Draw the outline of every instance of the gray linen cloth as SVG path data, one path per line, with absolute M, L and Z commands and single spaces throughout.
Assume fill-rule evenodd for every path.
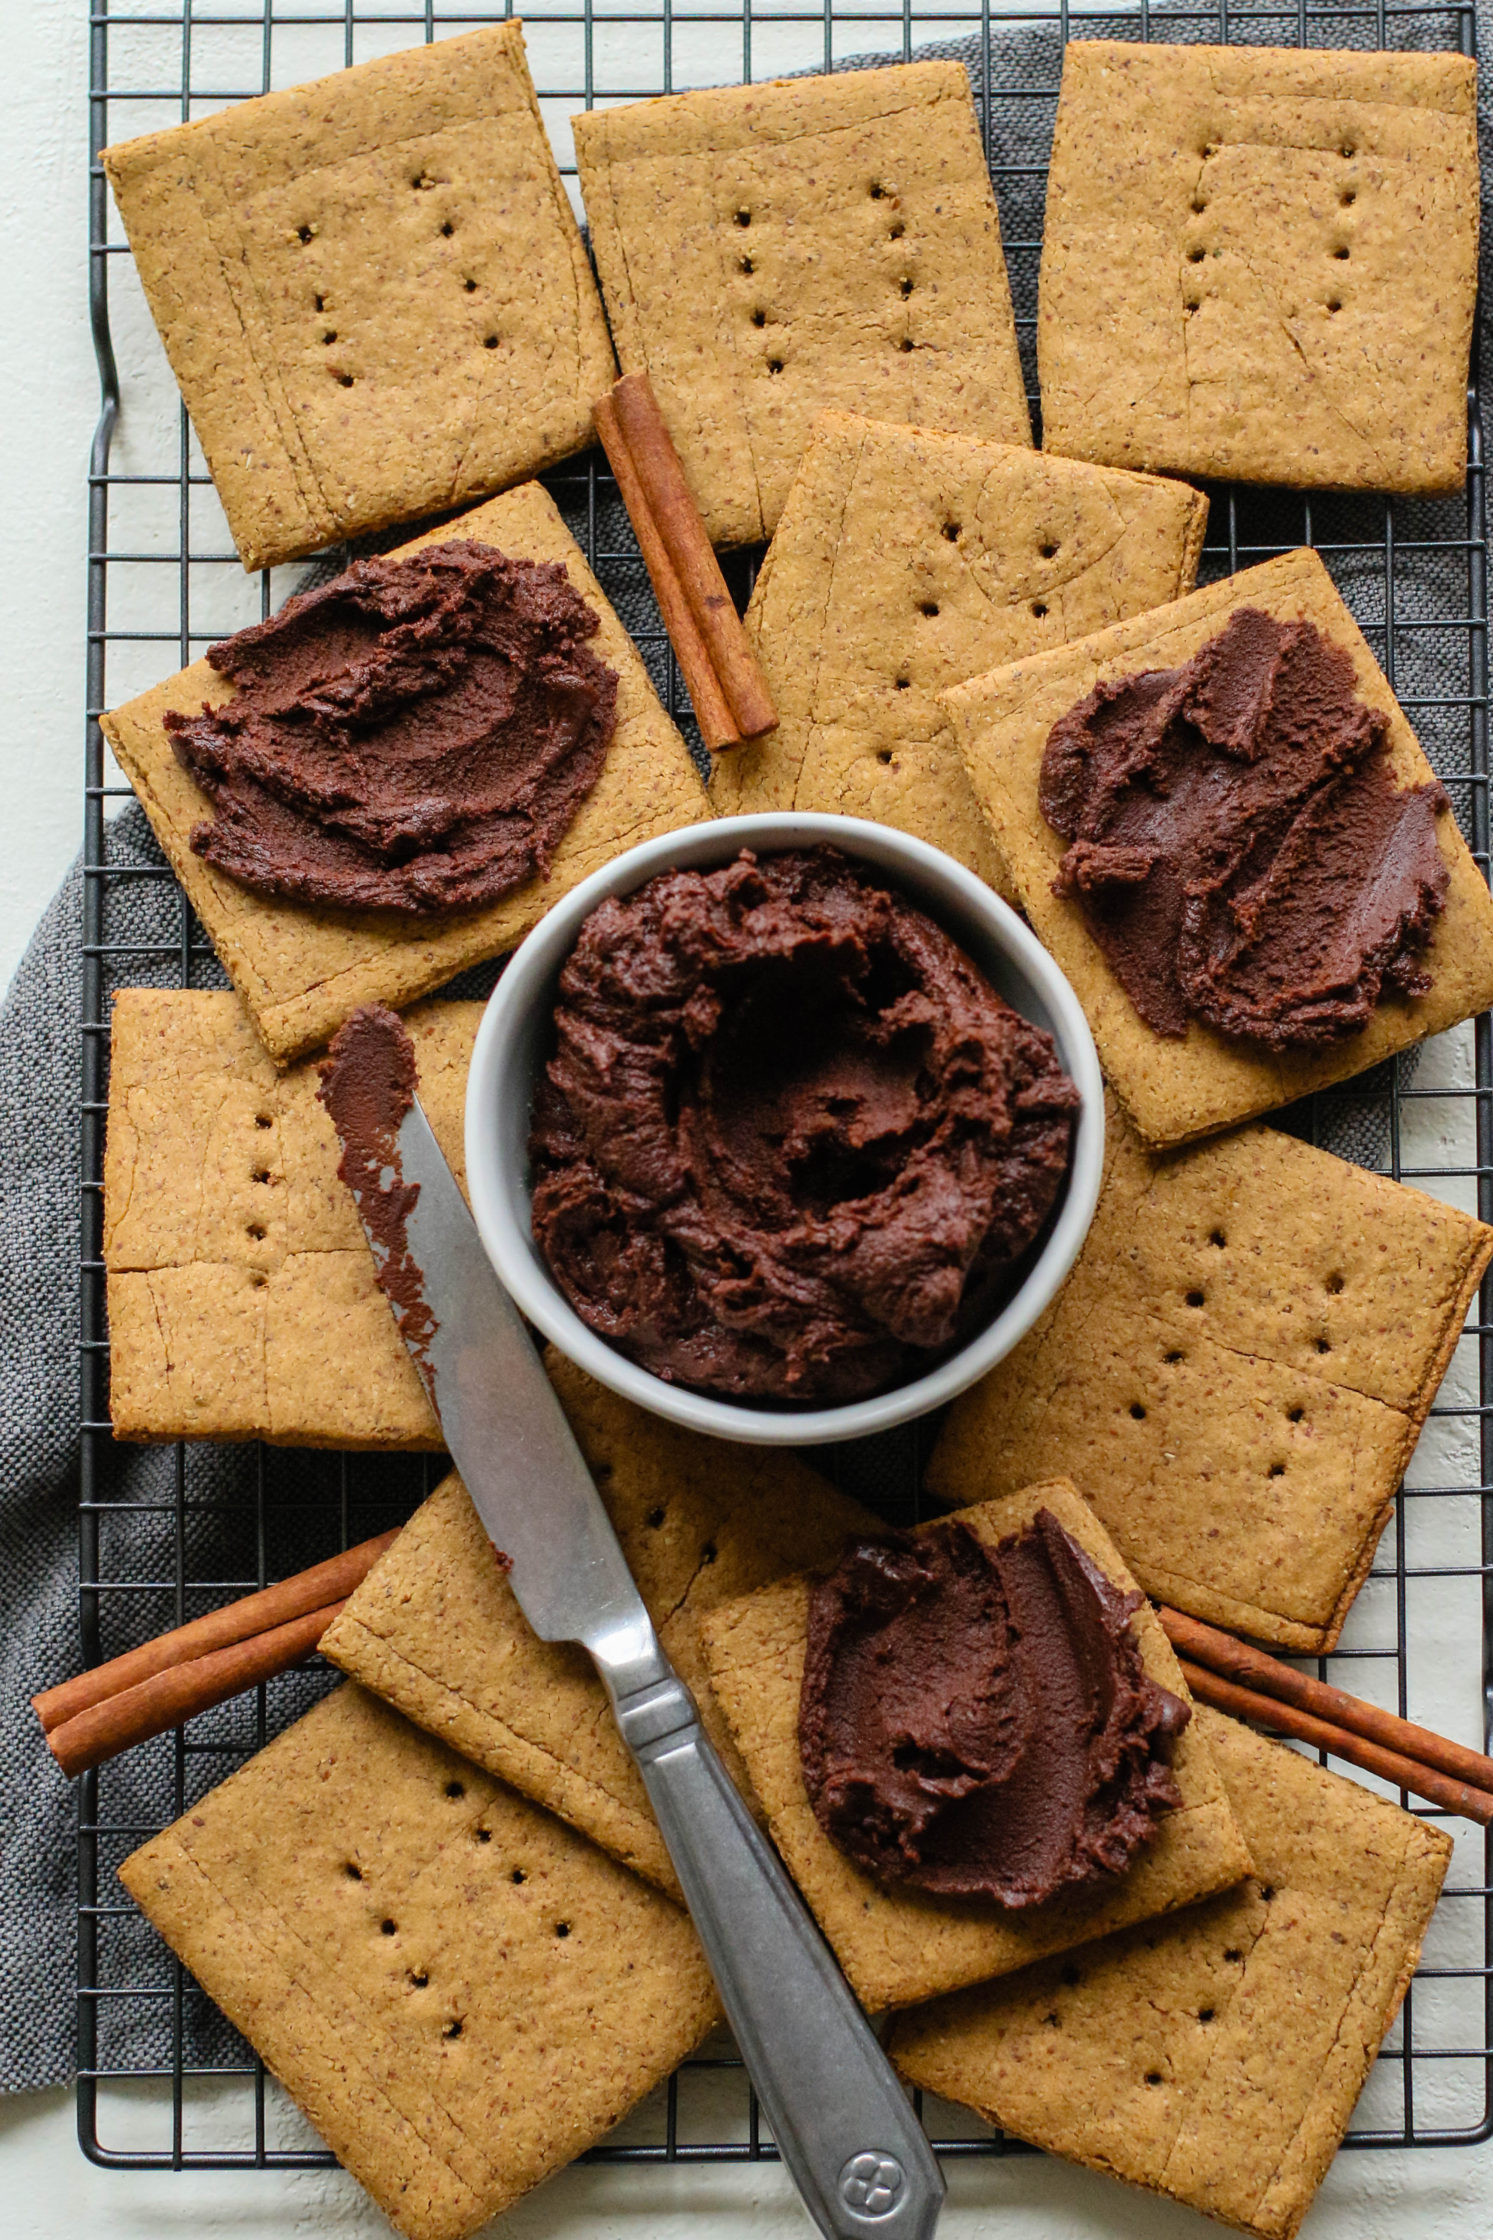
M 71 2073 L 75 2057 L 75 1911 L 78 1883 L 75 1800 L 44 1749 L 28 1698 L 78 1667 L 78 1328 L 81 867 L 76 865 L 43 916 L 0 1014 L 0 1644 L 0 2090 L 55 2085 Z M 965 61 L 982 107 L 1007 241 L 1037 243 L 1061 49 L 1055 25 L 1037 24 L 915 49 Z M 232 1769 L 234 1748 L 257 1738 L 252 1713 L 235 1705 L 203 1723 L 210 1747 L 184 1764 L 168 1737 L 104 1772 L 99 1817 L 121 1833 L 99 1837 L 99 1898 L 122 1901 L 111 1871 L 139 1836 Z M 253 1577 L 250 1531 L 258 1466 L 253 1451 L 223 1447 L 193 1452 L 185 1533 L 193 1579 Z M 103 1473 L 109 1500 L 161 1505 L 155 1576 L 171 1576 L 176 1461 L 168 1450 L 126 1450 L 107 1455 Z M 275 1543 L 279 1573 L 327 1552 L 327 1457 L 276 1458 L 277 1484 L 305 1505 Z M 111 2069 L 170 2059 L 168 2000 L 100 2001 L 98 2059 Z M 1382 1076 L 1318 1102 L 1318 1138 L 1345 1155 L 1375 1164 L 1383 1148 L 1386 1100 Z M 170 884 L 125 880 L 109 896 L 109 939 L 167 948 L 176 939 L 178 902 Z M 1401 616 L 1452 616 L 1465 611 L 1466 569 L 1454 556 L 1406 555 L 1395 577 Z M 1428 696 L 1467 692 L 1465 633 L 1425 633 L 1401 644 L 1400 692 Z M 841 1456 L 841 1478 L 866 1499 L 893 1501 L 917 1463 L 916 1430 Z M 166 1982 L 160 1948 L 128 1910 L 101 1927 L 100 1982 Z M 1300 501 L 1257 491 L 1240 501 L 1240 538 L 1257 544 L 1300 540 Z M 188 2062 L 243 2058 L 230 2028 L 189 1990 L 184 2021 Z M 1339 584 L 1365 626 L 1383 619 L 1383 569 L 1374 555 L 1336 565 Z M 132 805 L 110 826 L 109 858 L 120 866 L 161 862 L 141 812 Z M 640 566 L 603 573 L 608 592 L 631 627 L 658 629 Z M 1399 539 L 1460 534 L 1460 503 L 1396 506 Z M 176 1622 L 169 1599 L 133 1600 L 104 1654 Z M 1332 500 L 1335 537 L 1373 541 L 1382 533 L 1380 500 Z M 1432 760 L 1466 764 L 1465 715 L 1419 717 Z M 275 1731 L 329 1682 L 324 1674 L 292 1674 L 272 1692 L 269 1725 Z M 1395 46 L 1448 44 L 1451 11 L 1388 20 Z M 374 1494 L 356 1529 L 361 1534 L 408 1511 L 408 1478 Z M 1371 24 L 1314 16 L 1312 44 L 1375 44 Z M 1010 257 L 1017 317 L 1035 314 L 1036 253 Z M 1200 27 L 1195 12 L 1171 23 L 1159 7 L 1149 17 L 1153 37 L 1194 38 Z M 1097 35 L 1139 37 L 1139 17 L 1094 21 Z M 174 969 L 164 955 L 155 972 L 145 960 L 131 977 L 174 985 Z M 602 542 L 614 551 L 626 538 L 616 513 L 602 523 Z M 1485 172 L 1493 159 L 1486 97 L 1479 118 Z M 1259 44 L 1283 34 L 1274 20 L 1242 29 Z M 857 58 L 836 67 L 870 67 L 903 57 Z M 1227 559 L 1212 553 L 1205 570 L 1221 574 Z M 358 1464 L 361 1476 L 377 1481 L 380 1465 Z M 224 984 L 208 966 L 195 984 Z M 993 98 L 982 104 L 987 57 Z

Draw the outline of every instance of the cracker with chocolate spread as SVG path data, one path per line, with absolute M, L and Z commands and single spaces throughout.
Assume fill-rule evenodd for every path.
M 1029 425 L 997 212 L 966 71 L 959 62 L 932 61 L 696 92 L 579 113 L 572 119 L 582 191 L 622 371 L 647 372 L 714 545 L 739 547 L 772 535 L 818 414 L 835 407 L 1011 443 L 1029 443 Z
M 1230 1886 L 1249 1871 L 1249 1856 L 1196 1723 L 1190 1720 L 1175 1741 L 1170 1764 L 1182 1804 L 1165 1814 L 1127 1872 L 1016 1910 L 990 1901 L 934 1897 L 915 1887 L 890 1887 L 853 1863 L 822 1829 L 806 1788 L 800 1749 L 800 1703 L 809 1630 L 811 1581 L 799 1575 L 707 1614 L 700 1629 L 714 1694 L 768 1815 L 771 1834 L 858 1995 L 869 2010 L 908 2005 L 1019 1968 L 1040 1955 L 1067 1950 L 1125 1924 L 1154 1917 Z M 1057 1480 L 960 1512 L 961 1522 L 991 1545 L 1021 1530 L 1047 1510 L 1121 1596 L 1135 1585 L 1107 1534 L 1070 1484 Z M 1184 1703 L 1189 1699 L 1181 1673 L 1150 1606 L 1142 1604 L 1132 1620 L 1143 1672 Z
M 911 2084 L 968 2107 L 1014 2136 L 1268 2240 L 1292 2240 L 1340 2143 L 1379 2046 L 1401 2005 L 1452 1854 L 1446 1832 L 1202 1706 L 1194 1710 L 1256 1869 L 1237 1889 L 1165 1920 L 1104 1938 L 1062 1965 L 1047 1961 L 897 2019 L 891 2041 L 893 2060 Z
M 223 991 L 125 989 L 114 998 L 103 1214 L 111 1350 L 110 1407 L 116 1437 L 135 1440 L 256 1438 L 294 1446 L 441 1449 L 439 1426 L 383 1296 L 351 1196 L 338 1177 L 339 1142 L 318 1097 L 318 1068 L 311 1060 L 279 1072 L 263 1049 L 237 996 Z M 464 1175 L 463 1115 L 468 1059 L 483 1005 L 433 1000 L 408 1013 L 423 1106 L 459 1181 Z
M 675 1892 L 674 1873 L 636 1768 L 622 1743 L 591 1660 L 572 1645 L 541 1642 L 523 1616 L 457 1475 L 436 1488 L 319 1644 L 325 1656 L 448 1744 L 565 1819 L 630 1867 Z M 669 1656 L 695 1693 L 707 1726 L 741 1786 L 751 1786 L 713 1699 L 698 1636 L 704 1613 L 788 1572 L 833 1561 L 848 1535 L 871 1528 L 871 1517 L 790 1453 L 727 1444 L 673 1425 L 604 1390 L 551 1348 L 545 1362 Z
M 287 561 L 342 538 L 461 507 L 575 453 L 592 441 L 591 402 L 613 379 L 613 357 L 586 252 L 542 123 L 517 20 L 381 57 L 312 83 L 270 93 L 106 150 L 103 158 L 146 294 L 246 569 Z
M 1350 845 L 1377 767 L 1400 794 L 1435 788 L 1434 773 L 1368 646 L 1315 553 L 1300 549 L 1065 647 L 1023 658 L 944 695 L 959 750 L 1022 907 L 1080 996 L 1108 1079 L 1146 1142 L 1178 1145 L 1360 1072 L 1395 1051 L 1472 1016 L 1493 1001 L 1493 900 L 1446 803 L 1433 791 L 1418 796 L 1433 814 L 1435 895 L 1427 897 L 1422 857 L 1372 859 Z M 1091 733 L 1130 709 L 1159 733 L 1173 705 L 1185 726 L 1200 717 L 1220 741 L 1171 779 L 1163 737 L 1156 785 L 1134 786 L 1126 800 L 1106 796 Z M 1288 662 L 1245 664 L 1218 689 L 1188 664 L 1226 644 L 1251 615 L 1317 647 L 1313 690 L 1292 703 Z M 1333 749 L 1351 736 L 1355 791 L 1323 783 L 1288 825 L 1264 805 L 1249 823 L 1263 781 L 1290 783 L 1293 754 L 1306 766 L 1321 737 L 1320 670 L 1332 668 Z M 1078 784 L 1076 825 L 1058 747 L 1088 720 L 1075 759 L 1096 782 L 1097 814 L 1118 805 L 1089 853 L 1081 818 L 1092 797 Z M 1228 1032 L 1184 1004 L 1184 1024 L 1151 1008 L 1152 1024 L 1126 986 L 1138 971 L 1162 997 L 1182 984 L 1239 1031 Z M 1219 869 L 1206 855 L 1224 856 L 1258 826 L 1260 854 Z M 1324 1004 L 1341 992 L 1341 1019 L 1322 1037 Z M 1180 868 L 1193 892 L 1179 897 L 1174 839 L 1187 843 Z M 1152 818 L 1133 838 L 1123 820 L 1130 809 Z M 1284 1019 L 1270 1007 L 1284 987 Z
M 1477 279 L 1479 199 L 1475 61 L 1459 53 L 1361 53 L 1098 41 L 1067 45 L 1046 198 L 1037 341 L 1046 448 L 1104 464 L 1293 486 L 1438 493 L 1461 488 L 1466 460 L 1466 391 Z
M 1107 1117 L 1105 1174 L 1095 1219 L 1072 1275 L 1024 1341 L 953 1406 L 928 1470 L 929 1489 L 950 1505 L 1005 1496 L 1044 1473 L 1072 1475 L 1149 1594 L 1220 1625 L 1298 1652 L 1330 1650 L 1369 1568 L 1397 1489 L 1493 1252 L 1493 1229 L 1440 1201 L 1260 1125 L 1165 1156 L 1148 1153 L 1111 1104 Z
M 719 2019 L 716 1989 L 684 1911 L 568 1829 L 353 1685 L 338 1690 L 122 1865 L 120 1879 L 158 1931 L 407 2240 L 460 2240 L 596 2142 L 685 2058 Z
M 1180 596 L 1192 586 L 1207 519 L 1207 500 L 1182 484 L 1087 467 L 1010 445 L 830 412 L 817 423 L 754 589 L 746 619 L 780 714 L 777 732 L 714 759 L 709 792 L 719 814 L 803 810 L 860 815 L 908 831 L 951 853 L 1002 892 L 1009 892 L 1001 861 L 971 795 L 937 695 L 946 687 L 1023 654 L 1075 638 Z
M 548 868 L 479 907 L 423 917 L 294 901 L 250 887 L 192 849 L 193 830 L 213 815 L 213 803 L 183 765 L 164 724 L 168 713 L 190 719 L 233 698 L 234 687 L 204 660 L 102 718 L 106 736 L 271 1056 L 280 1064 L 322 1044 L 359 1004 L 376 998 L 400 1006 L 446 982 L 466 966 L 513 948 L 552 903 L 590 873 L 632 845 L 706 815 L 704 794 L 685 745 L 657 697 L 640 656 L 596 581 L 547 492 L 531 482 L 400 548 L 392 559 L 463 540 L 525 560 L 564 564 L 570 585 L 598 620 L 587 647 L 616 677 L 615 722 L 600 770 L 554 845 Z

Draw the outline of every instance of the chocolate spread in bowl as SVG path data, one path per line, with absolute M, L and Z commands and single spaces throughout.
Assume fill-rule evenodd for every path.
M 532 1232 L 557 1283 L 587 1325 L 663 1379 L 718 1394 L 799 1405 L 849 1402 L 918 1372 L 978 1324 L 1049 1216 L 1068 1166 L 1077 1096 L 1048 1034 L 1018 1016 L 938 925 L 831 847 L 664 874 L 591 912 L 561 977 L 552 1051 L 534 1099 Z
M 164 719 L 179 760 L 212 801 L 216 813 L 191 833 L 193 852 L 251 887 L 302 902 L 430 915 L 489 904 L 544 870 L 601 771 L 614 727 L 618 678 L 588 644 L 599 619 L 571 586 L 563 565 L 511 557 L 470 541 L 452 540 L 395 558 L 360 560 L 330 583 L 290 599 L 275 616 L 209 649 L 207 660 L 238 688 L 232 698 L 195 716 L 169 710 Z
M 992 1900 L 1017 1909 L 1122 1872 L 1154 1833 L 1159 1816 L 1182 1802 L 1170 1770 L 1171 1745 L 1190 1717 L 1189 1707 L 1144 1673 L 1130 1621 L 1143 1597 L 1117 1589 L 1047 1509 L 1030 1526 L 992 1547 L 954 1518 L 918 1532 L 852 1543 L 837 1568 L 812 1590 L 799 1722 L 800 1757 L 806 1787 L 819 1825 L 842 1852 L 879 1880 L 949 1897 Z
M 1357 700 L 1352 659 L 1307 620 L 1287 622 L 1245 607 L 1184 666 L 1103 682 L 1054 726 L 1043 755 L 1038 801 L 1046 821 L 1069 842 L 1053 891 L 1072 897 L 1138 1013 L 1159 1035 L 1181 1037 L 1193 1015 L 1223 1033 L 1274 1050 L 1321 1047 L 1361 1030 L 1385 994 L 1422 995 L 1430 985 L 1417 960 L 1445 903 L 1449 874 L 1437 841 L 1436 816 L 1449 805 L 1440 784 L 1395 788 L 1386 716 Z

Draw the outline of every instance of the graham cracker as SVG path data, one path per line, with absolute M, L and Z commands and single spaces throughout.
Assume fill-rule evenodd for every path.
M 1009 885 L 953 744 L 938 693 L 972 675 L 1175 599 L 1192 587 L 1207 520 L 1207 499 L 1184 485 L 1056 460 L 1024 448 L 833 413 L 819 419 L 753 592 L 746 619 L 780 716 L 777 732 L 716 757 L 709 786 L 721 814 L 792 810 L 853 814 L 889 824 L 943 848 L 1004 893 Z
M 571 120 L 591 237 L 623 373 L 647 372 L 714 545 L 739 547 L 771 536 L 819 412 L 831 406 L 1025 445 L 1030 431 L 996 208 L 964 65 L 934 61 L 691 93 L 578 114 Z
M 104 150 L 103 160 L 153 315 L 247 570 L 290 560 L 344 537 L 459 507 L 573 454 L 593 440 L 590 403 L 613 379 L 613 355 L 584 247 L 542 123 L 517 19 L 431 45 L 418 46 Z
M 1250 482 L 1427 493 L 1460 489 L 1466 462 L 1466 391 L 1477 279 L 1478 185 L 1475 61 L 1458 53 L 1362 53 L 1097 42 L 1067 46 L 1048 185 L 1036 333 L 1046 447 L 1090 460 Z
M 294 1446 L 441 1449 L 440 1428 L 384 1298 L 351 1195 L 339 1178 L 336 1129 L 319 1101 L 315 1061 L 278 1071 L 256 1038 L 240 1000 L 229 992 L 124 989 L 114 998 L 103 1214 L 111 1352 L 110 1406 L 116 1438 L 254 1440 Z M 464 1100 L 468 1062 L 483 1004 L 433 1001 L 408 1012 L 421 1100 L 457 1180 L 464 1182 Z
M 540 1641 L 523 1616 L 459 1478 L 453 1472 L 433 1493 L 321 1639 L 322 1654 L 449 1745 L 558 1814 L 630 1867 L 676 1895 L 679 1888 L 640 1777 L 616 1729 L 601 1682 L 588 1656 L 573 1645 Z M 665 1422 L 606 1391 L 551 1348 L 545 1362 L 669 1657 L 697 1697 L 706 1726 L 742 1788 L 751 1786 L 712 1697 L 698 1632 L 704 1613 L 798 1567 L 833 1563 L 848 1536 L 875 1522 L 790 1453 L 729 1445 Z
M 1407 1989 L 1452 1851 L 1447 1833 L 1201 1706 L 1194 1711 L 1256 1864 L 1254 1877 L 1226 1896 L 1087 1947 L 1074 1966 L 1047 1962 L 897 2020 L 890 2048 L 902 2075 L 1048 2151 L 1186 2204 L 1264 2240 L 1292 2240 L 1344 2133 L 1365 2078 Z
M 819 1827 L 804 1785 L 797 1741 L 811 1582 L 799 1575 L 708 1614 L 701 1627 L 707 1665 L 717 1700 L 764 1805 L 774 1840 L 861 2001 L 871 2011 L 912 2004 L 1022 1967 L 1039 1955 L 1067 1950 L 1125 1924 L 1152 1918 L 1236 1883 L 1250 1869 L 1250 1858 L 1197 1725 L 1191 1721 L 1174 1744 L 1173 1768 L 1184 1803 L 1162 1819 L 1155 1835 L 1125 1875 L 1023 1910 L 884 1888 L 844 1856 Z M 961 1521 L 990 1544 L 1021 1529 L 1047 1507 L 1123 1593 L 1135 1585 L 1115 1546 L 1071 1484 L 1059 1479 L 960 1512 Z M 1148 1603 L 1133 1620 L 1143 1666 L 1161 1684 L 1188 1701 L 1180 1668 Z
M 719 2017 L 713 1983 L 687 1915 L 570 1830 L 447 1750 L 355 1686 L 342 1687 L 121 1867 L 120 1878 L 152 1923 L 408 2240 L 459 2240 L 594 2143 L 692 2050 Z
M 1167 1156 L 1148 1153 L 1110 1104 L 1100 1205 L 1075 1268 L 1049 1309 L 1007 1359 L 955 1403 L 928 1468 L 930 1490 L 951 1504 L 1003 1495 L 1046 1471 L 1072 1474 L 1150 1595 L 1216 1623 L 1299 1652 L 1331 1649 L 1371 1561 L 1401 1478 L 1493 1251 L 1493 1228 L 1429 1196 L 1260 1125 Z
M 684 743 L 660 702 L 632 640 L 611 608 L 546 490 L 529 483 L 398 549 L 396 559 L 429 543 L 461 538 L 528 559 L 564 563 L 572 586 L 599 617 L 593 648 L 619 675 L 615 728 L 601 775 L 556 848 L 549 870 L 483 909 L 424 921 L 390 913 L 310 907 L 259 893 L 212 867 L 189 848 L 192 827 L 213 814 L 211 803 L 178 761 L 161 719 L 167 709 L 195 711 L 233 698 L 234 688 L 203 660 L 102 718 L 101 727 L 270 1055 L 282 1063 L 326 1042 L 352 1010 L 373 999 L 399 1007 L 441 985 L 466 967 L 515 947 L 550 906 L 586 876 L 635 844 L 708 815 L 704 793 Z
M 1224 629 L 1234 613 L 1251 607 L 1283 620 L 1307 619 L 1353 660 L 1358 698 L 1389 719 L 1389 765 L 1400 788 L 1429 782 L 1435 775 L 1379 666 L 1316 553 L 1301 548 L 1067 646 L 1023 658 L 943 696 L 974 793 L 992 828 L 1021 906 L 1074 987 L 1090 1024 L 1106 1076 L 1145 1141 L 1158 1148 L 1201 1136 L 1358 1073 L 1401 1048 L 1474 1015 L 1493 1002 L 1493 899 L 1449 809 L 1437 819 L 1438 842 L 1451 874 L 1445 905 L 1420 960 L 1432 983 L 1424 997 L 1386 996 L 1362 1031 L 1324 1050 L 1279 1054 L 1228 1038 L 1193 1017 L 1182 1039 L 1163 1038 L 1142 1021 L 1089 931 L 1079 905 L 1051 892 L 1067 844 L 1044 820 L 1037 800 L 1042 757 L 1052 726 L 1103 680 L 1181 665 Z

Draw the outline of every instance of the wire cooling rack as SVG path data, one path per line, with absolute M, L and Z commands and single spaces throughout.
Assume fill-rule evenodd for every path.
M 96 157 L 101 146 L 493 16 L 409 0 L 213 0 L 179 7 L 99 8 L 91 17 L 91 311 L 104 397 L 90 471 L 83 1052 L 81 1637 L 92 1661 L 401 1519 L 430 1487 L 429 1461 L 182 1446 L 123 1455 L 110 1440 L 101 1214 L 109 997 L 119 985 L 223 985 L 214 957 L 168 869 L 113 811 L 130 797 L 104 747 L 96 717 L 282 601 L 297 571 L 245 578 L 150 324 Z M 1018 112 L 1051 132 L 1060 40 L 1072 35 L 1475 50 L 1473 6 L 1236 6 L 1050 11 L 1051 82 L 1002 82 L 1003 43 L 1041 15 L 946 5 L 795 6 L 794 0 L 620 0 L 610 6 L 541 0 L 524 12 L 531 64 L 564 171 L 574 180 L 567 116 L 581 105 L 833 65 L 868 52 L 898 59 L 933 41 L 969 39 L 1029 374 L 1045 164 L 1004 160 Z M 276 1732 L 327 1682 L 293 1674 L 79 1784 L 79 2138 L 92 2160 L 121 2167 L 267 2167 L 331 2162 L 249 2052 L 119 1894 L 117 1862 Z M 1481 433 L 1475 390 L 1469 400 L 1472 468 L 1465 500 L 1413 503 L 1216 490 L 1203 574 L 1219 575 L 1304 541 L 1322 552 L 1445 778 L 1479 864 L 1488 867 L 1487 566 Z M 1493 1288 L 1484 1288 L 1340 1648 L 1317 1671 L 1468 1740 L 1487 1736 L 1493 1693 Z M 1457 1823 L 1457 1855 L 1414 1987 L 1365 2091 L 1349 2144 L 1378 2148 L 1472 2143 L 1493 2134 L 1493 1872 L 1487 1847 Z M 1353 1104 L 1354 1155 L 1493 1219 L 1493 1035 L 1486 1017 L 1375 1073 Z M 729 2162 L 773 2155 L 739 2063 L 727 2045 L 688 2065 L 597 2154 L 602 2160 Z M 636 547 L 610 532 L 612 487 L 594 454 L 546 479 L 605 588 L 640 585 Z M 841 1479 L 895 1517 L 913 1515 L 925 1432 L 916 1427 L 836 1458 Z M 1017 2151 L 959 2111 L 930 2105 L 924 2114 L 941 2153 L 965 2157 Z M 696 734 L 657 620 L 638 642 L 688 737 Z M 1343 1148 L 1342 1113 L 1325 1097 L 1292 1115 L 1292 1125 Z M 146 937 L 118 920 L 142 880 L 155 890 Z

